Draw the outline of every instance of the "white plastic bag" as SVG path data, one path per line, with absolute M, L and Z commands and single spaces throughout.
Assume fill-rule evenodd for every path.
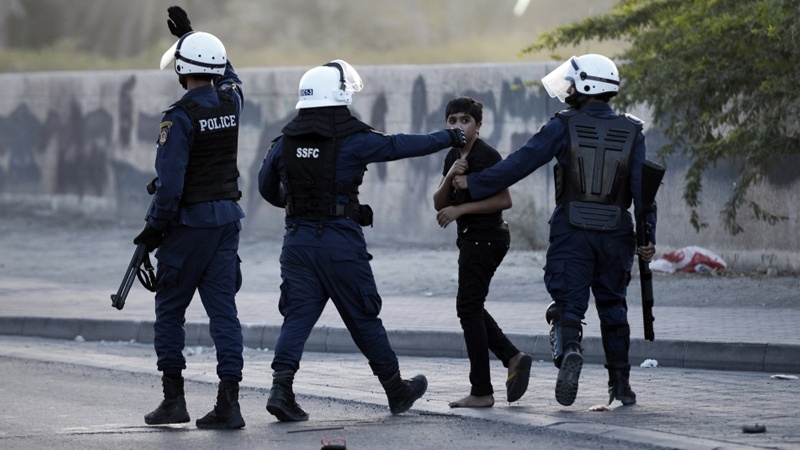
M 662 254 L 654 261 L 650 263 L 650 269 L 657 271 L 669 273 L 680 272 L 704 272 L 722 270 L 726 268 L 727 264 L 720 256 L 709 250 L 698 246 L 688 246 L 680 249 Z

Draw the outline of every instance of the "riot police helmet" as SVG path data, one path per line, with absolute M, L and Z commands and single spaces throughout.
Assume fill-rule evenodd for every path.
M 197 31 L 186 33 L 171 47 L 165 52 L 161 59 L 160 67 L 162 71 L 171 61 L 175 61 L 174 68 L 176 73 L 180 75 L 207 75 L 218 76 L 224 74 L 227 60 L 225 47 L 219 39 L 210 33 Z
M 346 106 L 352 104 L 352 94 L 361 91 L 363 87 L 363 83 L 357 71 L 349 64 L 342 60 L 334 60 L 326 64 L 310 69 L 302 76 L 299 83 L 298 98 L 296 109 L 301 109 L 336 106 Z
M 560 101 L 565 102 L 570 95 L 569 88 L 574 85 L 575 90 L 574 94 L 589 96 L 599 96 L 605 94 L 607 98 L 616 95 L 619 90 L 620 78 L 616 65 L 607 57 L 597 54 L 587 54 L 579 57 L 573 56 L 543 78 L 542 83 L 551 97 L 558 97 Z

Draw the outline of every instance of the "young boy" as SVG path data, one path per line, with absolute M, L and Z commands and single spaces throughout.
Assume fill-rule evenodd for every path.
M 489 350 L 508 368 L 507 401 L 513 402 L 519 399 L 527 389 L 532 358 L 521 351 L 508 339 L 484 306 L 492 277 L 509 249 L 510 235 L 507 223 L 503 220 L 502 211 L 511 207 L 512 202 L 508 189 L 503 190 L 493 196 L 476 201 L 471 198 L 468 191 L 454 189 L 452 183 L 455 176 L 480 171 L 500 161 L 502 157 L 494 148 L 478 137 L 482 121 L 482 103 L 468 97 L 459 97 L 449 102 L 445 110 L 446 125 L 450 128 L 462 128 L 468 143 L 462 148 L 452 148 L 445 157 L 442 178 L 433 198 L 439 224 L 443 229 L 456 220 L 459 274 L 456 310 L 463 330 L 470 366 L 471 392 L 466 397 L 450 403 L 450 407 L 492 407 L 494 402 L 490 373 Z

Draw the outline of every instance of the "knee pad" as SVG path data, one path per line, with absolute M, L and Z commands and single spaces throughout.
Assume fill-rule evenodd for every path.
M 601 324 L 601 335 L 606 361 L 606 366 L 624 366 L 628 364 L 628 353 L 630 346 L 630 328 L 628 324 L 619 324 L 610 326 Z
M 556 303 L 557 302 L 551 302 L 548 306 L 546 310 L 545 317 L 547 323 L 552 325 L 554 320 L 558 317 L 560 317 L 560 311 Z

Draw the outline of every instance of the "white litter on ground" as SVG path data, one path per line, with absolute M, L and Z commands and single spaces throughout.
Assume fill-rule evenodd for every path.
M 713 272 L 719 270 L 723 270 L 727 267 L 727 263 L 718 255 L 710 250 L 697 246 L 687 246 L 661 255 L 655 260 L 650 263 L 649 267 L 655 271 L 670 273 L 681 272 Z
M 185 347 L 183 353 L 185 356 L 189 356 L 200 355 L 208 353 L 215 353 L 215 347 L 195 346 L 197 347 Z
M 657 360 L 653 359 L 647 359 L 641 363 L 639 367 L 646 368 L 654 368 L 659 367 Z
M 770 377 L 771 379 L 788 380 L 798 380 L 798 376 L 782 374 L 775 374 Z
M 589 411 L 596 412 L 602 412 L 611 411 L 619 407 L 623 406 L 622 402 L 616 399 L 614 399 L 611 403 L 607 405 L 605 404 L 601 404 L 595 405 L 589 408 Z

